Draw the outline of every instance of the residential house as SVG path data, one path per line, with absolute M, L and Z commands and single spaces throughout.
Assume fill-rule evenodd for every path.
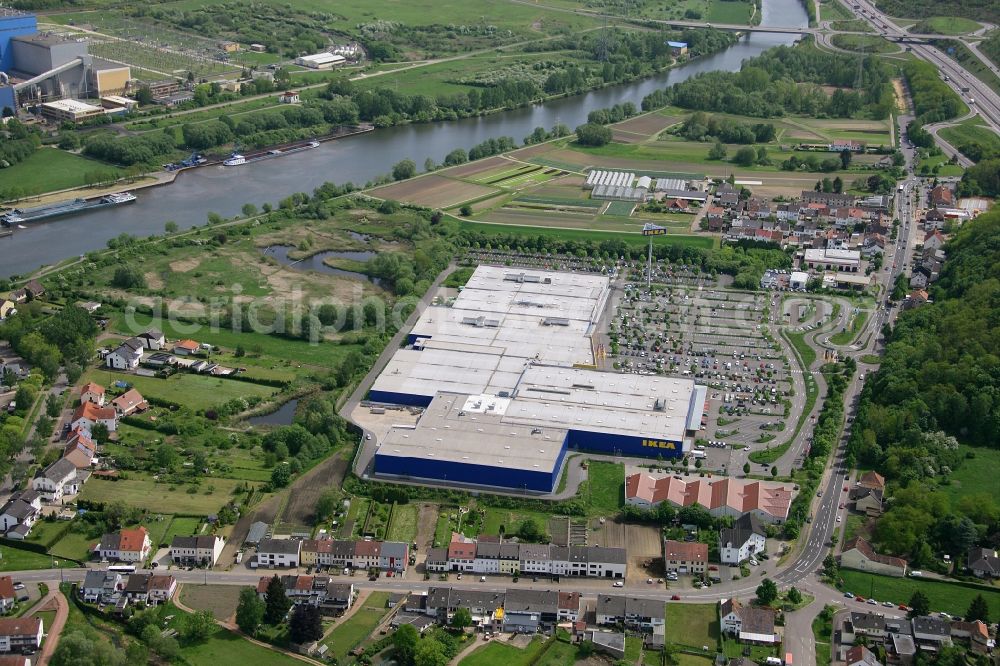
M 353 567 L 355 558 L 355 543 L 351 541 L 334 540 L 330 545 L 330 552 L 328 556 L 321 550 L 317 555 L 318 564 L 332 566 L 338 568 Z
M 928 278 L 923 272 L 913 272 L 908 284 L 911 288 L 923 290 L 928 286 L 929 282 Z
M 942 249 L 946 242 L 946 239 L 940 231 L 935 229 L 927 234 L 923 242 L 923 248 L 928 249 L 938 250 Z
M 0 322 L 17 313 L 16 304 L 12 300 L 6 299 L 0 299 Z
M 171 575 L 164 575 L 150 574 L 149 578 L 147 603 L 154 605 L 169 601 L 173 596 L 176 591 L 177 585 L 175 578 Z
M 88 435 L 85 431 L 75 429 L 72 433 L 64 449 L 63 458 L 70 461 L 78 470 L 83 469 L 88 469 L 93 465 L 96 455 L 96 444 Z
M 967 568 L 977 577 L 990 579 L 1000 577 L 1000 558 L 997 551 L 988 548 L 974 547 L 967 553 Z
M 93 382 L 89 382 L 81 388 L 80 403 L 89 402 L 99 407 L 104 406 L 105 396 L 105 389 L 101 386 Z
M 76 409 L 70 423 L 72 430 L 80 430 L 85 432 L 89 435 L 91 434 L 95 425 L 99 423 L 103 424 L 107 429 L 109 433 L 114 432 L 117 428 L 117 414 L 114 407 L 109 406 L 105 407 L 99 407 L 91 402 L 83 402 Z
M 583 576 L 603 578 L 624 578 L 627 560 L 624 549 L 616 548 L 605 548 L 594 546 L 561 546 L 551 545 L 550 550 L 550 574 L 558 576 Z
M 620 626 L 633 631 L 654 632 L 657 628 L 665 625 L 665 603 L 661 600 L 648 599 L 618 595 L 611 595 L 599 594 L 597 600 L 595 611 L 597 625 L 608 626 Z
M 301 541 L 300 550 L 300 566 L 312 567 L 318 564 L 321 550 L 328 554 L 331 549 L 332 539 L 306 539 Z
M 427 592 L 425 613 L 436 618 L 439 623 L 448 623 L 458 608 L 466 608 L 472 616 L 474 625 L 483 627 L 501 629 L 506 594 L 502 592 L 474 589 L 459 589 L 448 587 L 430 587 Z
M 499 573 L 499 558 L 501 543 L 497 542 L 490 542 L 478 541 L 475 545 L 475 557 L 472 570 L 473 572 L 483 574 L 494 574 Z
M 520 559 L 519 553 L 520 549 L 518 544 L 503 542 L 500 546 L 498 564 L 498 573 L 509 575 L 513 575 L 519 571 Z
M 927 291 L 923 289 L 913 289 L 905 298 L 902 304 L 902 309 L 905 310 L 917 308 L 924 305 L 930 301 L 930 297 Z
M 766 532 L 760 520 L 753 514 L 745 514 L 736 520 L 732 528 L 724 528 L 720 530 L 719 544 L 720 560 L 722 564 L 735 565 L 748 560 L 756 554 L 764 551 L 766 544 Z
M 152 328 L 136 336 L 143 344 L 145 349 L 152 350 L 161 350 L 165 345 L 165 338 L 162 332 Z
M 27 282 L 23 287 L 32 299 L 38 299 L 46 293 L 44 286 L 37 280 L 33 279 Z
M 429 548 L 426 552 L 424 565 L 427 572 L 445 572 L 449 570 L 448 552 L 448 548 Z
M 38 650 L 41 645 L 43 634 L 43 621 L 37 616 L 10 618 L 0 618 L 0 653 L 8 653 L 15 652 L 23 654 L 29 654 Z
M 0 576 L 0 614 L 5 614 L 12 609 L 17 599 L 17 596 L 11 576 Z
M 914 641 L 921 650 L 928 651 L 935 651 L 944 646 L 951 644 L 951 627 L 949 623 L 937 617 L 925 616 L 912 617 L 912 633 Z
M 107 603 L 115 601 L 114 597 L 125 587 L 121 573 L 98 570 L 88 570 L 84 580 L 78 591 L 85 602 L 92 603 Z
M 882 512 L 883 497 L 881 490 L 857 486 L 851 489 L 850 495 L 850 499 L 854 501 L 856 511 L 864 513 L 870 517 L 878 517 Z
M 868 471 L 861 476 L 857 483 L 858 486 L 865 488 L 877 489 L 884 492 L 885 488 L 885 479 L 879 473 L 872 471 Z
M 930 193 L 930 203 L 933 208 L 940 208 L 938 207 L 949 208 L 954 207 L 955 202 L 954 193 L 948 186 L 942 184 L 933 188 Z
M 764 607 L 744 606 L 734 599 L 730 599 L 720 602 L 720 624 L 722 631 L 744 642 L 760 644 L 774 644 L 780 642 L 780 638 L 775 632 L 775 613 L 773 609 Z
M 9 531 L 19 525 L 23 525 L 29 529 L 25 531 L 25 536 L 39 516 L 40 510 L 40 502 L 38 506 L 28 501 L 13 497 L 0 508 L 0 533 L 6 534 Z M 25 491 L 36 494 L 34 491 Z
M 847 651 L 845 661 L 846 666 L 883 666 L 878 660 L 874 653 L 865 646 L 854 646 Z
M 352 562 L 353 568 L 364 571 L 376 568 L 378 568 L 380 560 L 380 553 L 382 542 L 371 540 L 359 540 L 354 543 L 354 554 Z
M 881 614 L 862 612 L 851 612 L 849 617 L 845 619 L 841 634 L 843 643 L 852 643 L 859 637 L 882 640 L 888 635 L 885 616 Z
M 625 494 L 625 503 L 645 508 L 651 508 L 665 501 L 678 508 L 694 505 L 705 507 L 713 517 L 720 518 L 726 516 L 737 518 L 747 513 L 753 513 L 765 524 L 780 524 L 787 518 L 793 495 L 793 487 L 778 483 L 735 479 L 731 478 L 686 480 L 677 476 L 656 478 L 647 474 L 637 473 L 626 477 Z
M 970 650 L 979 654 L 986 654 L 991 651 L 994 646 L 994 642 L 990 638 L 988 625 L 979 620 L 972 622 L 960 622 L 956 621 L 951 623 L 951 638 L 960 640 L 968 643 Z
M 355 598 L 355 589 L 353 583 L 329 583 L 326 588 L 326 594 L 320 605 L 321 610 L 333 615 L 338 615 L 343 613 L 352 606 Z
M 298 567 L 301 541 L 292 539 L 272 539 L 262 539 L 257 547 L 257 562 L 259 566 L 270 567 Z
M 173 349 L 173 353 L 179 356 L 188 356 L 197 352 L 199 348 L 199 344 L 195 341 L 188 339 L 182 340 L 175 343 Z
M 64 495 L 74 494 L 78 491 L 77 478 L 77 468 L 72 462 L 64 458 L 60 459 L 38 472 L 32 480 L 32 489 L 38 493 L 44 502 L 54 504 L 61 503 Z
M 170 556 L 174 564 L 214 566 L 221 555 L 225 542 L 221 536 L 213 535 L 199 535 L 197 536 L 175 536 L 171 542 L 170 551 Z
M 126 392 L 115 398 L 111 402 L 112 406 L 119 417 L 127 416 L 137 412 L 145 411 L 148 407 L 148 403 L 138 391 L 134 388 L 130 388 Z
M 116 348 L 105 356 L 105 363 L 108 367 L 120 370 L 133 370 L 138 367 L 142 356 L 142 351 L 144 347 L 142 341 L 137 338 L 129 338 Z
M 117 561 L 141 563 L 149 556 L 152 546 L 148 531 L 145 527 L 134 527 L 103 535 L 95 548 L 95 553 L 102 559 Z
M 548 574 L 551 572 L 550 549 L 549 545 L 538 544 L 521 544 L 519 551 L 520 570 L 522 574 L 538 574 L 536 573 Z
M 669 539 L 664 541 L 664 563 L 665 571 L 686 574 L 700 575 L 706 573 L 708 560 L 708 544 L 693 542 L 674 541 Z
M 558 592 L 551 590 L 512 589 L 507 592 L 502 612 L 503 631 L 513 633 L 531 633 L 550 628 L 555 625 L 558 620 Z
M 477 545 L 476 541 L 465 537 L 459 534 L 453 533 L 451 541 L 448 546 L 448 556 L 449 570 L 454 571 L 469 572 L 474 571 L 477 549 Z
M 408 544 L 401 542 L 385 541 L 380 544 L 378 555 L 378 568 L 383 571 L 404 572 L 408 564 L 409 550 Z
M 845 543 L 841 556 L 841 566 L 866 571 L 901 577 L 906 575 L 907 562 L 900 558 L 878 554 L 867 541 L 860 537 L 855 537 Z

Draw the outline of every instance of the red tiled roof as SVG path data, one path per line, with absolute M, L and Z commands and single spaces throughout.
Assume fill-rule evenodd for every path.
M 270 583 L 272 577 L 268 576 L 263 576 L 259 579 L 256 590 L 258 594 L 262 594 L 266 592 Z
M 730 478 L 713 480 L 698 479 L 688 482 L 673 476 L 657 479 L 645 474 L 633 474 L 626 478 L 626 499 L 639 498 L 651 504 L 667 501 L 678 506 L 700 505 L 710 510 L 728 506 L 742 513 L 759 510 L 781 519 L 787 516 L 792 497 L 792 491 L 779 484 L 767 484 L 757 481 L 742 481 Z
M 855 549 L 864 556 L 868 560 L 889 566 L 905 569 L 908 563 L 901 558 L 883 555 L 876 553 L 869 543 L 860 537 L 855 537 L 844 544 L 843 552 L 847 552 Z
M 188 339 L 181 340 L 174 344 L 175 349 L 177 347 L 192 351 L 199 349 L 199 344 L 195 341 Z
M 85 402 L 78 406 L 74 413 L 72 421 L 75 422 L 81 418 L 85 418 L 92 421 L 107 420 L 114 420 L 116 416 L 114 408 L 110 407 L 99 407 L 89 402 Z
M 381 542 L 377 541 L 366 541 L 362 540 L 355 543 L 355 556 L 364 557 L 377 557 L 380 553 Z
M 132 388 L 111 401 L 112 405 L 116 408 L 124 412 L 128 412 L 140 408 L 145 402 L 143 397 L 136 389 Z
M 862 475 L 858 484 L 864 487 L 884 489 L 885 485 L 885 479 L 879 474 L 873 471 L 869 471 Z
M 23 617 L 19 618 L 0 618 L 0 636 L 33 636 L 37 635 L 41 626 L 41 619 L 37 617 Z
M 140 552 L 143 548 L 145 540 L 148 534 L 146 528 L 142 527 L 120 530 L 120 535 L 119 550 L 126 552 Z
M 149 589 L 169 590 L 174 582 L 173 576 L 167 575 L 155 575 L 154 573 L 149 582 Z
M 692 562 L 705 563 L 708 559 L 708 544 L 695 542 L 683 542 L 670 540 L 666 540 L 664 547 L 664 558 L 667 560 L 675 560 L 687 562 Z
M 470 560 L 475 558 L 476 554 L 476 542 L 452 541 L 448 547 L 448 559 L 465 559 Z
M 12 578 L 9 576 L 2 576 L 0 579 L 0 599 L 12 599 L 16 597 Z
M 81 395 L 87 393 L 93 393 L 99 395 L 104 395 L 105 390 L 102 386 L 93 382 L 89 382 L 81 388 Z

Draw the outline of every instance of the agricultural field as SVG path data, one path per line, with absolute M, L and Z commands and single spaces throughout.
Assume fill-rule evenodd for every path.
M 549 5 L 578 9 L 583 9 L 621 15 L 626 14 L 631 18 L 702 20 L 708 22 L 723 24 L 748 24 L 754 10 L 752 4 L 738 0 L 682 0 L 670 3 L 645 3 L 638 5 L 624 5 L 606 0 L 595 2 L 587 2 L 583 0 L 552 0 Z
M 377 188 L 371 191 L 374 196 L 436 208 L 451 208 L 472 200 L 499 193 L 499 189 L 453 179 L 437 174 L 430 174 L 398 183 Z
M 385 539 L 393 541 L 400 541 L 406 543 L 412 543 L 416 537 L 419 506 L 415 504 L 397 504 L 393 508 L 389 524 L 386 530 L 386 534 Z
M 627 217 L 631 216 L 632 213 L 636 206 L 636 203 L 627 201 L 611 201 L 608 205 L 604 212 L 605 215 L 611 215 Z

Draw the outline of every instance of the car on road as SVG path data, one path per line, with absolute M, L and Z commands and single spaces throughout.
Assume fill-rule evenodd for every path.
M 907 612 L 911 609 L 910 608 L 904 604 L 900 604 L 897 609 L 903 611 Z
M 21 582 L 15 582 L 13 586 L 14 591 L 15 590 L 21 590 L 25 589 L 25 585 Z
M 672 595 L 671 598 L 671 600 L 678 601 L 682 598 L 678 595 Z
M 651 584 L 653 583 L 653 579 L 652 578 L 648 578 L 647 580 L 647 584 Z
M 878 602 L 875 600 L 871 598 L 869 598 L 866 603 L 870 605 L 878 605 Z
M 821 491 L 817 491 L 816 496 L 821 498 L 822 496 L 822 491 L 820 490 Z
M 882 603 L 883 606 L 889 608 L 893 608 L 895 604 L 894 603 L 889 601 L 886 601 Z
M 853 599 L 855 597 L 854 593 L 848 591 L 844 593 L 844 596 L 849 599 Z
M 842 522 L 842 517 L 838 515 L 836 519 L 837 524 Z
M 863 603 L 867 600 L 862 596 L 859 595 L 855 597 L 855 601 L 860 602 L 858 603 Z
M 616 581 L 613 583 L 613 587 L 619 588 L 623 587 L 624 584 L 623 581 Z
M 839 505 L 839 509 L 841 509 L 841 510 L 845 508 L 845 504 L 844 503 L 840 503 Z

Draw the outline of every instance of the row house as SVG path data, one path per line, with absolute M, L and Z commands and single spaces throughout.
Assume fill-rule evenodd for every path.
M 323 566 L 335 568 L 352 568 L 360 570 L 378 569 L 383 571 L 404 572 L 409 560 L 409 545 L 402 542 L 363 540 L 354 541 L 325 539 L 309 539 L 301 541 L 299 564 L 303 566 Z
M 485 574 L 497 574 L 512 575 L 518 572 L 527 575 L 545 575 L 620 579 L 625 577 L 627 559 L 624 548 L 613 548 L 574 546 L 558 546 L 547 544 L 522 544 L 488 541 L 479 542 L 463 537 L 454 539 L 447 548 L 433 548 L 428 550 L 424 568 L 429 572 L 441 572 L 452 571 Z
M 222 537 L 215 535 L 198 535 L 196 536 L 174 536 L 170 546 L 170 557 L 175 564 L 182 565 L 195 565 L 213 567 L 221 555 L 224 545 L 224 541 Z
M 443 624 L 450 622 L 457 608 L 466 608 L 472 617 L 474 625 L 498 631 L 502 629 L 503 609 L 506 597 L 505 592 L 475 589 L 459 589 L 448 587 L 432 587 L 427 590 L 425 613 Z
M 598 596 L 596 607 L 596 623 L 605 626 L 621 626 L 626 629 L 634 631 L 655 632 L 657 628 L 665 626 L 665 604 L 663 600 L 648 599 L 618 595 L 606 595 L 602 594 Z
M 78 588 L 78 592 L 83 600 L 88 603 L 95 603 L 112 604 L 117 602 L 118 596 L 125 586 L 123 575 L 117 572 L 98 570 L 89 570 L 83 582 Z
M 125 599 L 134 604 L 139 603 L 154 606 L 169 601 L 173 596 L 177 587 L 176 581 L 172 575 L 159 575 L 149 572 L 129 574 L 123 589 Z
M 295 604 L 307 604 L 319 607 L 323 611 L 332 614 L 340 614 L 351 607 L 356 596 L 353 583 L 334 583 L 329 576 L 287 575 L 280 578 L 286 597 Z M 259 597 L 263 600 L 266 596 L 267 590 L 273 578 L 265 576 L 259 579 L 256 590 Z
M 148 532 L 145 527 L 126 529 L 111 533 L 104 534 L 99 542 L 94 548 L 94 553 L 103 560 L 129 562 L 143 562 L 149 555 L 151 551 L 151 541 Z

